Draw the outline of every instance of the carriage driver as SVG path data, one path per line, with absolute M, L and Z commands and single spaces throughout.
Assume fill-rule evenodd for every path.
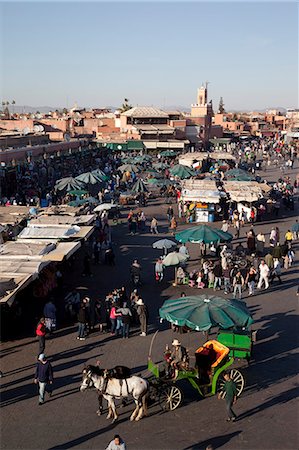
M 169 360 L 171 368 L 172 367 L 176 369 L 185 368 L 188 363 L 188 356 L 186 348 L 182 346 L 180 342 L 176 339 L 174 339 L 172 343 L 172 351 Z

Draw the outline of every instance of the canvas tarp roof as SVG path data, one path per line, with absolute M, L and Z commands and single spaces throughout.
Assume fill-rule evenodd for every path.
M 29 223 L 29 225 L 21 231 L 17 238 L 18 240 L 23 239 L 68 239 L 72 237 L 76 237 L 81 228 L 77 226 L 52 226 L 42 227 L 44 226 L 39 227 L 38 225 L 33 225 Z
M 13 225 L 21 221 L 25 218 L 29 216 L 29 213 L 30 207 L 22 206 L 0 206 L 0 224 L 5 225 Z
M 226 191 L 230 196 L 231 200 L 239 202 L 240 201 L 253 202 L 258 200 L 263 197 L 263 192 L 269 191 L 271 188 L 264 183 L 258 183 L 254 181 L 224 181 L 224 187 Z
M 187 201 L 207 203 L 219 203 L 221 195 L 217 188 L 215 180 L 199 180 L 193 179 L 191 180 L 185 180 L 181 182 L 182 190 L 182 197 L 181 197 L 183 201 Z
M 9 241 L 4 244 L 0 246 L 0 264 L 2 258 L 18 259 L 22 259 L 22 258 L 30 260 L 41 260 L 42 256 L 50 252 L 56 248 L 56 243 L 49 243 L 41 242 L 31 243 L 15 241 Z
M 191 167 L 194 162 L 197 161 L 202 161 L 208 157 L 208 153 L 204 152 L 195 152 L 191 153 L 187 153 L 183 155 L 179 158 L 179 164 L 186 165 L 190 167 Z
M 22 289 L 24 289 L 32 280 L 32 275 L 24 275 L 10 277 L 12 276 L 6 276 L 0 273 L 0 303 L 7 303 L 8 305 L 12 304 L 16 294 Z
M 37 224 L 41 226 L 56 225 L 88 225 L 92 223 L 95 218 L 94 214 L 76 216 L 58 215 L 51 215 L 49 216 L 45 215 L 41 215 L 31 220 L 29 224 Z
M 209 158 L 217 160 L 230 160 L 235 161 L 236 159 L 236 157 L 231 154 L 227 152 L 213 152 L 209 153 Z
M 7 242 L 0 246 L 0 264 L 5 264 L 9 261 L 25 260 L 28 261 L 62 261 L 64 258 L 67 259 L 81 246 L 81 242 L 61 242 L 57 243 L 37 242 L 36 243 L 28 242 L 13 241 L 11 242 Z
M 60 262 L 64 260 L 65 259 L 67 259 L 72 255 L 81 247 L 81 243 L 79 242 L 60 242 L 54 250 L 47 254 L 43 256 L 42 260 L 45 261 Z

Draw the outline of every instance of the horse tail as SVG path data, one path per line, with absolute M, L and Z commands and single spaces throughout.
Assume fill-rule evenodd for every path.
M 142 398 L 142 402 L 143 414 L 145 416 L 147 416 L 148 413 L 147 408 L 147 402 L 149 395 L 148 389 L 143 396 Z

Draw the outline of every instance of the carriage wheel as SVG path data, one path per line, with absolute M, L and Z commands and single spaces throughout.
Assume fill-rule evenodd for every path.
M 175 410 L 182 402 L 183 398 L 183 394 L 182 392 L 177 386 L 173 385 L 168 385 L 170 386 L 163 387 L 160 394 L 159 399 L 159 404 L 163 411 L 164 410 Z
M 245 380 L 242 374 L 239 370 L 235 369 L 231 369 L 229 373 L 232 380 L 236 383 L 237 391 L 237 396 L 240 396 L 244 388 L 245 384 Z M 223 389 L 225 381 L 223 375 L 221 374 L 218 379 L 217 384 L 217 392 L 220 393 L 221 397 L 223 398 L 225 397 L 225 393 Z

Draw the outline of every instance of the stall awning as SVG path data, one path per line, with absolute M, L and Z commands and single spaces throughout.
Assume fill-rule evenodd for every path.
M 223 183 L 226 193 L 230 195 L 231 200 L 238 202 L 243 201 L 251 203 L 256 201 L 263 197 L 263 192 L 267 191 L 269 186 L 264 183 L 258 183 L 254 181 L 226 181 Z
M 182 192 L 181 198 L 184 202 L 189 201 L 202 203 L 206 203 L 210 204 L 219 203 L 220 199 L 220 194 L 218 191 L 214 191 L 202 190 L 204 191 L 196 190 L 191 190 L 184 189 Z
M 93 214 L 74 216 L 58 215 L 51 215 L 49 216 L 45 215 L 41 215 L 35 218 L 31 219 L 30 224 L 34 225 L 35 223 L 41 227 L 53 226 L 53 225 L 57 226 L 74 225 L 90 225 L 94 220 L 96 216 Z
M 7 303 L 10 307 L 13 302 L 17 293 L 29 285 L 32 280 L 32 275 L 25 275 L 12 277 L 8 276 L 6 277 L 1 274 L 0 275 L 0 286 L 5 283 L 9 281 L 13 283 L 15 287 L 11 290 L 7 289 L 7 292 L 5 289 L 1 290 L 0 300 L 0 304 Z
M 65 258 L 66 260 L 72 255 L 81 247 L 81 243 L 79 242 L 63 242 L 58 244 L 58 246 L 54 250 L 47 254 L 42 257 L 42 261 L 62 262 Z
M 90 226 L 82 226 L 81 228 L 80 226 L 80 231 L 74 236 L 73 236 L 75 240 L 80 239 L 87 239 L 90 237 L 94 230 L 94 227 Z
M 143 150 L 144 148 L 144 146 L 143 141 L 133 140 L 128 140 L 127 143 L 127 148 L 129 151 L 138 150 Z

